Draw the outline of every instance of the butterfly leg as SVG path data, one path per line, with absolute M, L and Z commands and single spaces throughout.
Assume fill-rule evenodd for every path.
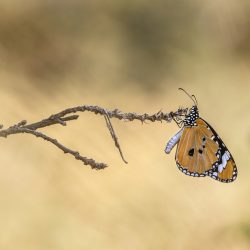
M 176 117 L 172 117 L 172 118 L 179 128 L 183 127 L 182 126 L 183 120 L 177 120 L 177 118 Z

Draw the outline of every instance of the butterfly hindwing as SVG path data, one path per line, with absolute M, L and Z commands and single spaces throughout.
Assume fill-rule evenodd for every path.
M 218 144 L 215 143 L 212 138 L 213 134 L 207 127 L 206 123 L 202 120 L 198 118 L 196 121 L 196 126 L 189 127 L 185 127 L 177 147 L 176 154 L 176 159 L 177 165 L 181 171 L 188 175 L 200 177 L 198 176 L 206 176 L 212 168 L 213 164 L 218 160 L 216 154 L 219 148 Z

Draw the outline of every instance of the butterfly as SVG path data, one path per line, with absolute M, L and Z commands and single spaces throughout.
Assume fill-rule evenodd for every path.
M 209 176 L 218 181 L 226 183 L 233 182 L 237 177 L 237 168 L 234 159 L 222 140 L 211 126 L 199 116 L 198 104 L 195 96 L 187 93 L 184 89 L 180 88 L 183 91 L 191 98 L 194 104 L 189 110 L 184 119 L 179 121 L 174 119 L 180 128 L 182 129 L 170 139 L 166 146 L 165 151 L 168 155 L 177 144 L 177 146 L 175 158 L 178 168 L 187 175 L 195 177 L 204 177 Z

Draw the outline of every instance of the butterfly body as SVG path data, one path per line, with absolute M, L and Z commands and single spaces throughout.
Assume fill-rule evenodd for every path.
M 168 154 L 177 143 L 177 148 L 175 158 L 178 168 L 187 175 L 197 177 L 202 177 L 209 176 L 216 180 L 223 182 L 231 182 L 235 180 L 237 176 L 237 170 L 235 162 L 229 151 L 221 139 L 212 127 L 204 120 L 200 118 L 197 106 L 195 104 L 190 110 L 183 121 L 183 127 L 176 135 L 171 138 L 167 144 L 165 151 Z

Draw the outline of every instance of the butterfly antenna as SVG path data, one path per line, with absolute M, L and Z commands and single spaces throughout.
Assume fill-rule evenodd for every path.
M 192 95 L 194 101 L 196 105 L 197 106 L 198 106 L 198 102 L 195 95 Z
M 190 96 L 190 98 L 194 103 L 197 107 L 198 105 L 198 103 L 196 97 L 194 95 L 190 95 L 187 91 L 182 88 L 179 88 L 179 90 L 182 90 L 189 98 Z

